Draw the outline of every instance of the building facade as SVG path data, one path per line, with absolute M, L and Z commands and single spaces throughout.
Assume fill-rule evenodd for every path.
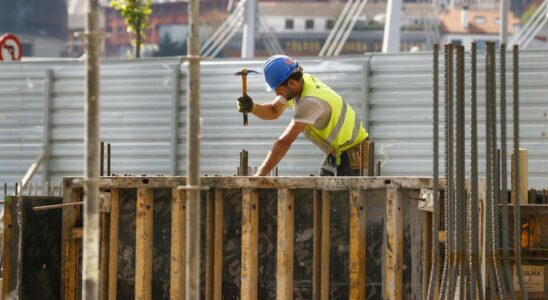
M 57 57 L 62 56 L 66 53 L 65 45 L 67 30 L 67 6 L 65 0 L 28 0 L 22 1 L 4 0 L 0 0 L 0 10 L 2 13 L 2 18 L 0 18 L 0 34 L 9 33 L 15 34 L 21 42 L 23 50 L 23 57 L 35 56 L 38 57 Z

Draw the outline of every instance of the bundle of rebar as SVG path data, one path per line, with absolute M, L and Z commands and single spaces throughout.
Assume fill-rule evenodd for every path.
M 470 101 L 470 187 L 466 183 L 466 145 L 465 140 L 466 106 L 465 46 L 444 45 L 444 70 L 445 184 L 443 209 L 438 201 L 434 201 L 432 257 L 432 266 L 427 294 L 427 299 L 505 299 L 509 297 L 516 299 L 510 263 L 508 258 L 509 240 L 507 183 L 506 118 L 506 57 L 505 44 L 501 45 L 499 56 L 500 60 L 500 120 L 497 120 L 496 51 L 495 43 L 488 41 L 485 52 L 485 183 L 484 223 L 485 233 L 484 255 L 485 267 L 485 282 L 483 280 L 480 263 L 479 226 L 479 203 L 477 111 L 477 66 L 476 59 L 477 47 L 475 43 L 471 44 Z M 434 200 L 438 195 L 438 127 L 439 118 L 438 101 L 439 47 L 435 44 L 433 66 L 433 168 Z M 514 154 L 519 152 L 519 82 L 518 47 L 514 45 L 513 58 L 513 72 Z M 520 221 L 519 200 L 515 200 L 514 218 L 514 257 L 516 274 L 519 278 L 521 298 L 528 299 L 521 269 Z M 440 265 L 439 232 L 441 214 L 443 214 L 445 232 L 443 269 Z M 519 199 L 519 180 L 515 179 L 513 185 L 515 199 Z M 497 121 L 500 121 L 500 146 L 501 150 L 497 150 Z M 513 164 L 514 174 L 519 175 L 519 159 L 514 159 Z M 499 205 L 501 214 L 499 218 Z

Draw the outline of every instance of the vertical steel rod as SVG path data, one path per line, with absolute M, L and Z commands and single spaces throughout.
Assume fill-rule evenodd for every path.
M 455 181 L 454 142 L 454 92 L 453 83 L 454 85 L 453 74 L 454 70 L 453 66 L 454 62 L 453 57 L 453 47 L 450 43 L 448 54 L 448 67 L 449 71 L 448 76 L 448 100 L 447 104 L 448 108 L 447 122 L 448 126 L 448 175 L 447 179 L 449 183 L 449 190 L 445 192 L 449 194 L 447 207 L 449 215 L 448 229 L 446 237 L 449 242 L 449 282 L 448 280 L 449 287 L 448 294 L 450 299 L 453 299 L 456 291 L 457 268 L 456 261 L 456 245 L 457 241 L 456 234 L 456 225 L 457 211 L 456 213 Z
M 490 298 L 495 298 L 495 292 L 499 290 L 498 283 L 495 279 L 495 261 L 492 247 L 494 238 L 493 229 L 494 224 L 493 215 L 493 201 L 494 203 L 493 186 L 494 171 L 493 162 L 493 145 L 491 129 L 492 131 L 492 108 L 491 103 L 493 100 L 494 95 L 492 95 L 492 78 L 494 74 L 492 72 L 492 61 L 491 57 L 493 54 L 494 45 L 488 41 L 486 51 L 485 66 L 486 72 L 485 76 L 486 82 L 485 86 L 486 94 L 485 108 L 486 120 L 486 135 L 486 206 L 485 213 L 486 217 L 485 221 L 486 233 L 486 243 L 487 253 L 486 257 L 487 263 L 487 270 L 489 282 Z
M 109 143 L 107 143 L 107 176 L 111 176 L 111 144 Z
M 514 209 L 514 256 L 516 271 L 518 275 L 522 299 L 527 300 L 527 296 L 522 269 L 521 256 L 521 225 L 520 202 L 521 197 L 520 194 L 520 183 L 519 176 L 520 172 L 519 145 L 519 46 L 514 44 L 513 49 L 513 133 L 514 137 L 513 141 L 514 163 L 515 177 L 513 189 L 515 194 Z
M 449 157 L 449 125 L 448 121 L 449 83 L 449 55 L 450 45 L 444 45 L 444 98 L 445 104 L 444 109 L 445 119 L 444 117 L 445 127 L 445 144 L 444 148 L 445 158 L 445 175 L 446 179 L 445 181 L 444 212 L 444 225 L 446 234 L 444 242 L 445 245 L 443 270 L 441 278 L 440 293 L 440 299 L 445 299 L 446 295 L 449 269 L 449 256 L 450 244 L 447 237 L 449 229 L 448 225 L 449 223 L 449 216 L 448 212 L 450 191 L 449 160 L 448 155 Z
M 464 240 L 466 228 L 465 223 L 466 218 L 465 183 L 465 93 L 465 83 L 464 46 L 457 46 L 456 83 L 456 207 L 455 211 L 456 215 L 455 231 L 457 240 L 456 247 L 456 261 L 459 272 L 458 285 L 460 288 L 459 294 L 460 298 L 465 297 L 465 283 L 468 276 L 467 273 Z
M 476 43 L 472 43 L 471 48 L 471 134 L 471 200 L 470 209 L 471 213 L 470 217 L 471 223 L 470 238 L 470 254 L 471 266 L 469 291 L 470 299 L 476 300 L 476 290 L 480 300 L 484 299 L 482 275 L 480 267 L 479 252 L 479 215 L 478 192 L 478 154 L 477 121 L 477 66 L 476 62 L 477 58 L 477 48 Z
M 187 186 L 191 187 L 187 190 L 187 241 L 186 245 L 187 249 L 186 282 L 186 299 L 199 299 L 200 293 L 200 223 L 199 219 L 200 207 L 200 131 L 200 67 L 199 4 L 199 0 L 189 0 L 188 4 L 189 24 L 188 68 L 187 91 L 187 162 Z
M 100 144 L 100 160 L 99 158 L 100 166 L 100 170 L 99 174 L 100 176 L 104 176 L 104 142 L 101 141 Z
M 433 187 L 434 207 L 432 220 L 433 224 L 432 228 L 432 261 L 430 273 L 430 279 L 428 288 L 427 299 L 430 300 L 434 299 L 436 295 L 439 295 L 440 286 L 439 285 L 440 276 L 439 269 L 440 260 L 439 245 L 439 233 L 440 211 L 440 204 L 438 200 L 439 186 L 438 188 L 439 180 L 439 45 L 435 43 L 433 51 Z M 378 161 L 378 167 L 377 176 L 380 176 L 380 165 Z
M 512 300 L 516 300 L 516 294 L 514 289 L 513 278 L 508 255 L 509 242 L 508 238 L 509 232 L 508 199 L 507 168 L 507 133 L 506 129 L 507 124 L 506 117 L 507 112 L 506 105 L 506 45 L 501 43 L 500 50 L 500 120 L 501 134 L 500 169 L 501 177 L 500 175 L 501 190 L 502 190 L 500 199 L 501 205 L 501 215 L 502 221 L 501 228 L 503 233 L 502 236 L 502 257 L 504 272 L 509 293 L 510 293 Z

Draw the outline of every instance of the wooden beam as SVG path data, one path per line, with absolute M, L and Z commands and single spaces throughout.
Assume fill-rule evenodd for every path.
M 313 250 L 312 281 L 312 300 L 320 300 L 321 290 L 321 276 L 322 272 L 321 265 L 321 255 L 322 225 L 322 219 L 321 192 L 318 190 L 314 190 L 313 195 Z
M 528 204 L 528 153 L 527 149 L 519 148 L 519 166 L 520 170 L 519 175 L 519 181 L 520 187 L 519 191 L 520 195 L 520 204 Z M 514 183 L 516 179 L 514 167 L 514 159 L 515 155 L 513 153 L 510 160 L 512 160 L 511 167 L 511 180 L 512 184 L 511 189 L 512 189 L 511 196 L 511 203 L 515 203 Z
M 178 191 L 176 187 L 172 189 L 171 206 L 171 237 L 170 286 L 170 299 L 184 300 L 186 296 L 185 294 L 186 272 L 186 191 L 184 190 Z
M 100 300 L 106 300 L 108 296 L 109 284 L 108 280 L 109 280 L 108 274 L 109 274 L 108 268 L 109 262 L 109 233 L 110 221 L 109 214 L 104 212 L 100 212 L 100 225 L 101 229 L 100 234 L 100 263 L 99 290 L 99 296 Z
M 119 189 L 111 189 L 111 199 L 110 220 L 109 249 L 108 276 L 108 300 L 117 300 L 117 286 L 118 264 L 118 249 L 119 209 L 120 193 Z
M 17 196 L 4 196 L 4 220 L 3 224 L 4 228 L 3 253 L 3 260 L 2 299 L 17 299 L 21 298 L 21 289 L 20 285 L 21 279 L 20 275 L 22 247 L 19 237 L 21 233 L 21 229 L 19 225 L 17 214 L 18 206 L 20 205 L 21 197 Z
M 350 191 L 349 207 L 350 211 L 349 232 L 349 299 L 356 300 L 365 300 L 366 296 L 366 225 L 365 196 L 363 190 L 359 189 L 355 189 Z
M 142 300 L 148 300 L 152 299 L 152 262 L 153 240 L 153 193 L 152 189 L 146 188 L 137 188 L 137 194 L 136 217 L 136 227 L 135 280 L 135 299 Z
M 242 189 L 243 198 L 242 209 L 242 258 L 241 281 L 241 300 L 253 300 L 257 299 L 257 285 L 258 251 L 258 210 L 259 208 L 258 193 L 252 189 Z
M 222 285 L 223 263 L 223 227 L 224 223 L 223 212 L 224 208 L 223 197 L 223 189 L 215 189 L 215 221 L 214 244 L 214 275 L 213 300 L 222 300 Z
M 214 215 L 215 211 L 214 202 L 214 191 L 210 190 L 206 192 L 206 241 L 205 274 L 205 299 L 213 299 L 214 269 L 214 238 L 215 222 Z
M 78 297 L 77 293 L 78 291 L 79 278 L 78 273 L 78 240 L 74 239 L 72 235 L 73 229 L 80 214 L 80 206 L 66 206 L 62 208 L 62 244 L 61 267 L 61 298 L 64 300 L 76 300 Z M 65 188 L 63 203 L 81 202 L 82 189 Z
M 402 201 L 400 191 L 396 188 L 388 188 L 387 192 L 385 232 L 386 232 L 386 241 L 384 269 L 385 269 L 383 289 L 384 299 L 399 300 L 403 298 L 402 294 L 403 282 L 403 222 Z
M 330 263 L 330 196 L 329 191 L 324 190 L 322 193 L 322 211 L 321 246 L 321 267 L 322 271 L 321 276 L 321 299 L 326 300 L 330 298 L 329 290 L 330 277 L 329 279 Z
M 432 264 L 432 231 L 433 213 L 426 211 L 421 211 L 423 219 L 422 228 L 422 256 L 423 262 L 422 269 L 423 267 L 422 278 L 422 282 L 423 294 L 422 299 L 427 299 L 428 288 L 430 280 L 430 276 Z
M 287 189 L 278 189 L 277 232 L 277 258 L 276 291 L 276 299 L 285 299 L 289 300 L 293 299 L 293 279 L 294 233 L 294 195 L 292 191 Z

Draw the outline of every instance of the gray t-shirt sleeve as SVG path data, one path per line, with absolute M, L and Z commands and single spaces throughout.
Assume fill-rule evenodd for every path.
M 324 110 L 321 104 L 317 100 L 309 98 L 303 98 L 298 101 L 295 107 L 295 112 L 294 110 L 293 118 L 294 122 L 300 122 L 312 125 L 315 125 L 318 119 L 322 114 Z

